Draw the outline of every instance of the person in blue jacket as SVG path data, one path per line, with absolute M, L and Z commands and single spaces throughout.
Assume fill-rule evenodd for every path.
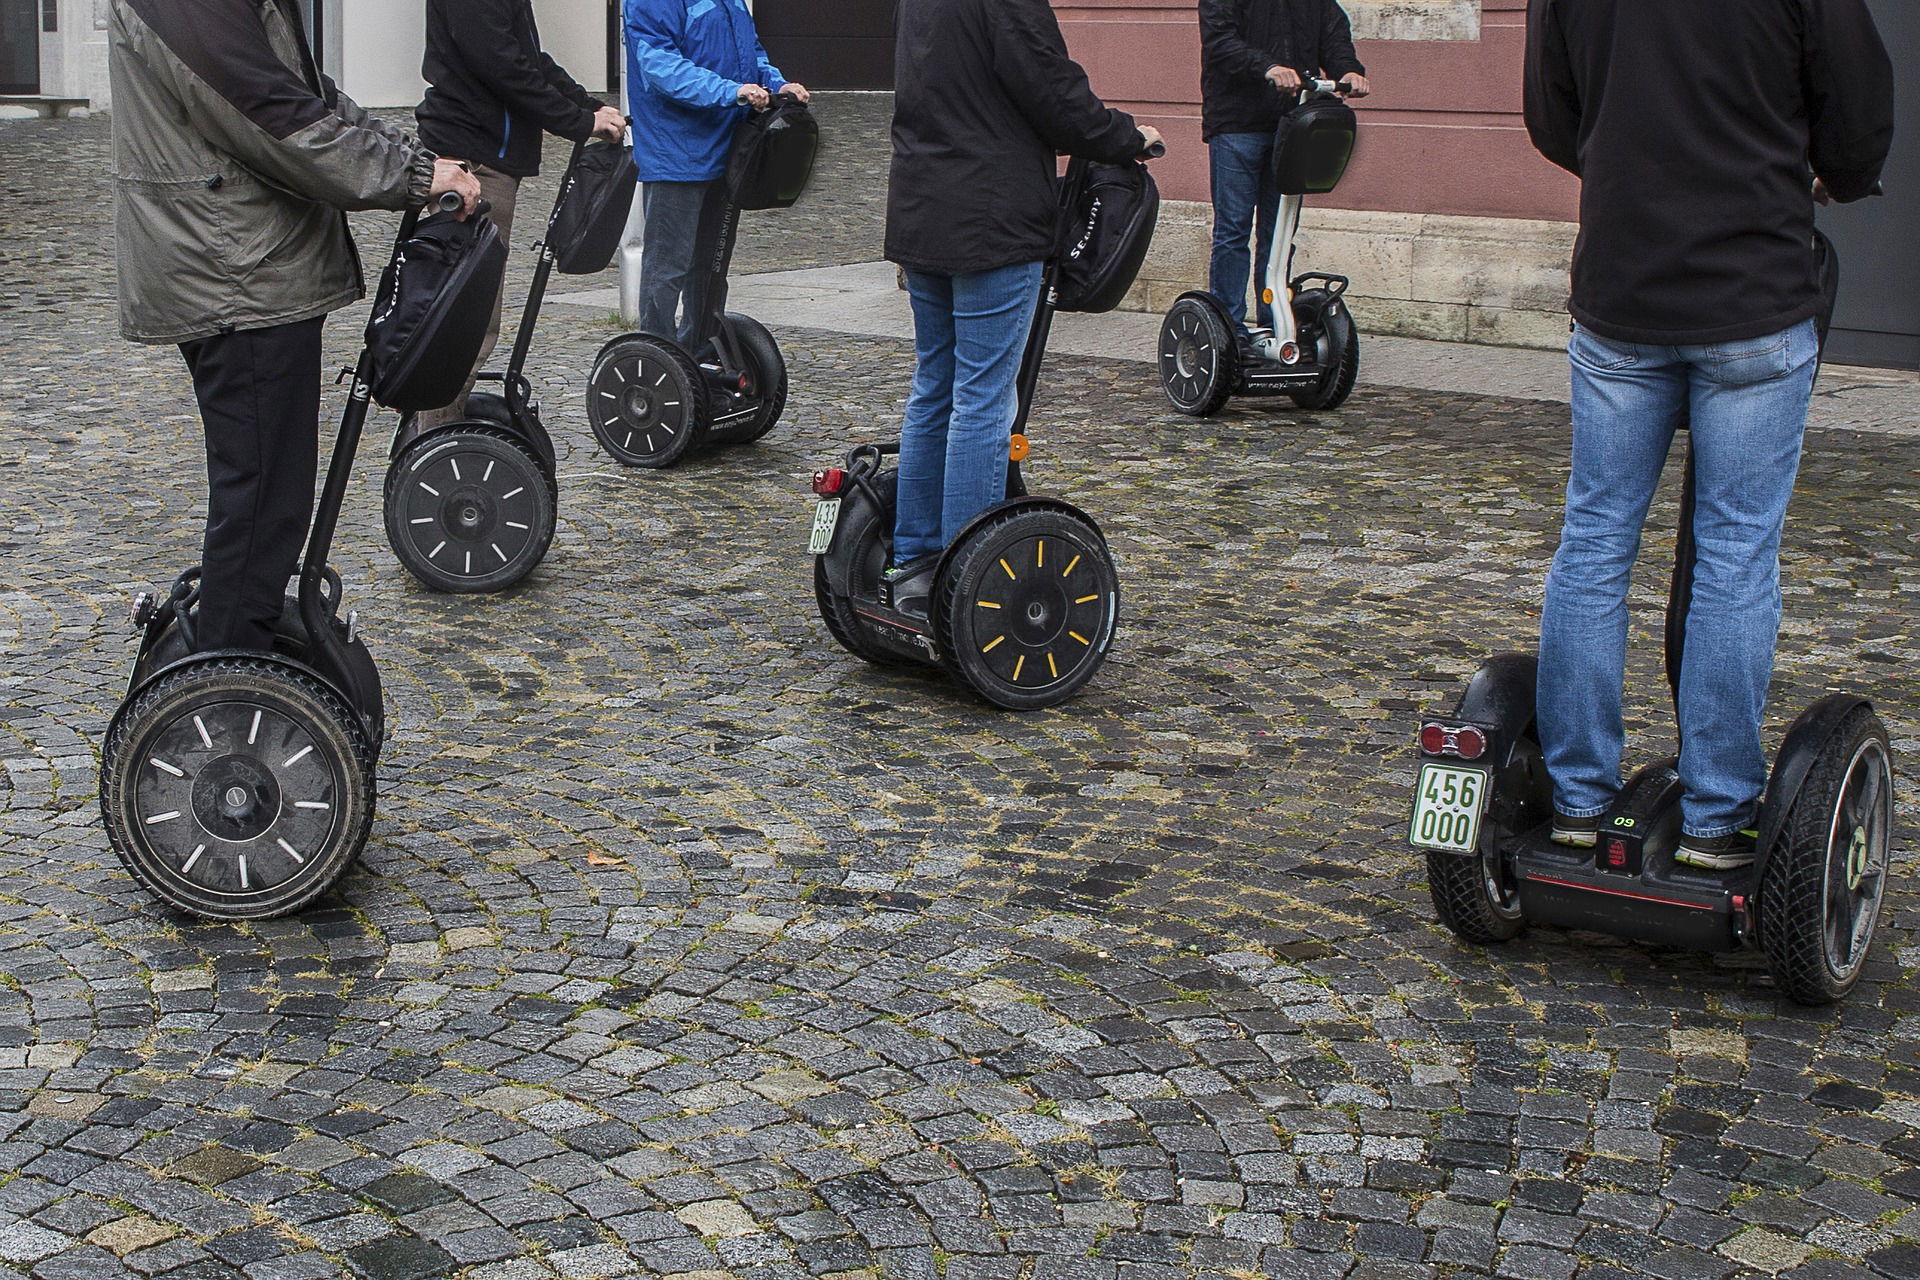
M 642 331 L 675 338 L 691 348 L 705 302 L 706 273 L 695 266 L 702 230 L 718 217 L 723 172 L 736 127 L 749 110 L 768 108 L 774 95 L 784 92 L 805 103 L 809 95 L 803 85 L 788 82 L 769 61 L 743 0 L 624 0 L 629 96 L 644 214 L 639 325 Z

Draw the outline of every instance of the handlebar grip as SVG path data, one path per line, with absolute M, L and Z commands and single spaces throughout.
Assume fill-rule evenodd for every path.
M 1143 154 L 1150 159 L 1156 159 L 1162 157 L 1166 154 L 1166 144 L 1162 141 L 1157 141 L 1149 145 Z
M 465 203 L 463 199 L 457 192 L 444 192 L 437 198 L 435 205 L 436 211 L 446 213 L 455 212 L 461 209 Z

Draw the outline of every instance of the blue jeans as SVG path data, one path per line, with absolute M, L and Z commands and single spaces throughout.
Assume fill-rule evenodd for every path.
M 1273 137 L 1271 133 L 1217 134 L 1209 143 L 1211 189 L 1214 218 L 1208 290 L 1224 304 L 1231 319 L 1243 329 L 1250 270 L 1263 275 L 1275 233 L 1279 194 L 1271 176 Z M 1256 304 L 1256 324 L 1271 330 L 1273 323 L 1272 306 L 1263 300 Z M 1256 255 L 1249 259 L 1249 240 L 1254 234 L 1257 213 Z M 1256 286 L 1264 290 L 1263 278 Z
M 1010 434 L 1017 407 L 1017 376 L 1038 297 L 1042 265 L 1037 262 L 953 276 L 910 270 L 906 274 L 915 321 L 916 367 L 902 427 L 893 561 L 898 565 L 941 550 L 979 513 L 1005 497 Z
M 1697 838 L 1725 835 L 1752 825 L 1768 771 L 1759 735 L 1781 613 L 1777 548 L 1794 483 L 1817 359 L 1815 326 L 1811 321 L 1766 337 L 1700 346 L 1673 347 L 1616 343 L 1578 329 L 1571 340 L 1573 451 L 1562 538 L 1548 578 L 1543 611 L 1537 713 L 1557 811 L 1572 817 L 1599 816 L 1619 792 L 1624 733 L 1621 708 L 1628 620 L 1626 600 L 1643 524 L 1677 426 L 1690 419 L 1696 486 L 1697 563 L 1678 695 L 1684 832 Z
M 708 296 L 708 270 L 699 260 L 714 213 L 708 203 L 722 199 L 720 180 L 697 182 L 648 182 L 642 188 L 643 219 L 639 330 L 673 339 L 692 352 Z

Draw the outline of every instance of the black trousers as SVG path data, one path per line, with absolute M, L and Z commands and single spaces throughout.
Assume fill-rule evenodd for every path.
M 322 317 L 296 323 L 230 333 L 181 344 L 200 407 L 207 444 L 209 495 L 196 640 L 201 649 L 233 648 L 271 650 L 273 630 L 308 530 L 314 500 L 318 452 Z

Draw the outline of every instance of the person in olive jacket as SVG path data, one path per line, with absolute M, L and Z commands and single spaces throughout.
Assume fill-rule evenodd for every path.
M 617 143 L 627 128 L 621 112 L 592 96 L 542 49 L 531 0 L 427 0 L 423 76 L 430 86 L 415 113 L 422 141 L 441 155 L 470 163 L 504 244 L 509 243 L 521 180 L 539 173 L 543 135 L 548 132 L 576 143 L 594 137 Z M 414 422 L 420 430 L 465 419 L 468 388 L 448 406 L 418 414 Z M 504 300 L 504 280 L 473 373 L 483 370 L 498 340 Z
M 472 175 L 360 108 L 315 68 L 294 0 L 111 0 L 108 9 L 119 309 L 124 337 L 143 344 L 178 344 L 190 372 L 205 430 L 209 490 L 195 639 L 202 649 L 268 650 L 310 518 L 316 480 L 323 320 L 365 294 L 365 279 L 342 210 L 419 208 L 443 192 L 458 192 L 470 214 L 480 194 Z
M 1057 155 L 1064 153 L 1116 164 L 1143 155 L 1160 134 L 1103 105 L 1070 56 L 1048 0 L 902 0 L 897 18 L 896 91 L 884 256 L 903 267 L 915 317 L 916 367 L 902 429 L 893 566 L 889 574 L 895 607 L 923 612 L 937 555 L 975 515 L 1004 496 L 1011 426 L 1017 407 L 1016 376 L 1038 296 L 1043 261 L 1054 251 L 1058 222 Z

